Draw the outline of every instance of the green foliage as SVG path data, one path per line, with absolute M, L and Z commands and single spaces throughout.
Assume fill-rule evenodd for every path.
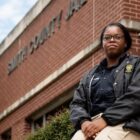
M 38 131 L 33 134 L 30 135 L 27 140 L 70 140 L 70 135 L 73 131 L 74 130 L 72 125 L 69 119 L 69 111 L 66 109 L 58 113 L 53 117 L 51 117 L 50 121 L 47 123 L 45 128 L 42 128 L 38 130 Z

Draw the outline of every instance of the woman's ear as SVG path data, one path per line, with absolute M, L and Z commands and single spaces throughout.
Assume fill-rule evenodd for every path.
M 125 44 L 124 48 L 126 49 L 127 48 L 127 44 Z
M 128 48 L 127 45 L 127 44 L 125 44 L 124 49 L 126 52 Z

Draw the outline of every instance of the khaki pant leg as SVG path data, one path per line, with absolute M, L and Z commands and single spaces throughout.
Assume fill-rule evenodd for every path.
M 105 128 L 99 133 L 95 139 L 96 140 L 140 140 L 140 134 L 137 133 L 132 131 L 126 130 L 125 130 L 122 128 L 123 124 L 121 124 L 113 127 L 109 126 Z
M 131 132 L 127 135 L 126 136 L 123 140 L 140 140 L 140 133 L 135 132 L 133 131 L 129 131 Z
M 80 130 L 78 130 L 74 135 L 71 140 L 86 140 L 84 135 L 82 131 Z

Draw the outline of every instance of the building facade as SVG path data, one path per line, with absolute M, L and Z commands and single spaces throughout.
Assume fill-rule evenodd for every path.
M 60 106 L 70 101 L 73 95 L 73 92 L 81 77 L 84 73 L 100 61 L 104 57 L 102 48 L 99 45 L 99 38 L 101 30 L 103 29 L 105 25 L 111 22 L 119 22 L 126 26 L 129 30 L 133 39 L 133 46 L 130 51 L 130 53 L 140 55 L 140 0 L 39 0 L 36 4 L 21 21 L 4 40 L 0 45 L 0 140 L 22 140 L 26 139 L 26 135 L 35 129 L 38 125 L 42 126 L 46 120 L 46 115 Z

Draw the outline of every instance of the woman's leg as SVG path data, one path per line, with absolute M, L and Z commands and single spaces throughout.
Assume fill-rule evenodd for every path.
M 121 124 L 119 125 L 111 127 L 113 126 L 109 126 L 105 128 L 99 133 L 95 139 L 96 140 L 140 140 L 140 134 L 137 133 L 130 130 L 125 130 L 121 127 L 123 127 L 123 124 Z
M 133 131 L 129 131 L 131 132 L 122 140 L 140 140 L 140 134 L 136 132 Z

